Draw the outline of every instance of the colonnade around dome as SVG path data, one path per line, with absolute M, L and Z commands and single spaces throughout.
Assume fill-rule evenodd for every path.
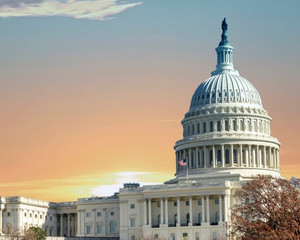
M 254 168 L 271 169 L 279 171 L 279 149 L 276 147 L 262 145 L 240 144 L 218 144 L 216 145 L 200 146 L 185 148 L 185 149 L 176 151 L 176 173 L 185 172 L 187 167 L 190 170 L 204 169 L 211 168 Z M 187 159 L 187 166 L 181 166 L 178 162 L 182 159 Z

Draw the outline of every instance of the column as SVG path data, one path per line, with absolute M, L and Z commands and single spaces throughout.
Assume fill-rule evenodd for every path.
M 68 230 L 67 235 L 69 238 L 70 236 L 70 214 L 67 214 L 67 232 Z
M 190 147 L 188 150 L 189 155 L 188 164 L 188 169 L 192 169 L 192 150 Z
M 231 143 L 230 148 L 230 159 L 231 167 L 235 166 L 234 165 L 233 152 L 233 146 Z
M 75 226 L 74 233 L 75 238 L 78 231 L 77 219 L 78 215 L 77 213 L 74 213 L 74 228 Z
M 225 160 L 224 153 L 225 155 L 224 146 L 222 143 L 221 148 L 221 155 L 222 159 L 221 157 L 222 165 L 223 169 L 225 166 Z
M 192 201 L 192 197 L 190 197 L 189 200 L 189 211 L 190 217 L 189 226 L 193 226 L 193 214 Z
M 180 227 L 181 223 L 180 218 L 180 197 L 178 197 L 177 200 L 177 222 L 176 226 L 179 227 Z
M 280 169 L 280 165 L 279 154 L 279 149 L 276 149 L 276 153 L 277 167 L 278 171 Z
M 276 153 L 276 149 L 275 148 L 271 148 L 273 149 L 272 153 L 273 151 L 273 159 L 274 165 L 274 169 L 277 169 L 277 164 Z
M 228 220 L 228 194 L 225 194 L 224 197 L 224 221 L 227 222 Z
M 253 146 L 252 151 L 252 163 L 253 165 L 251 166 L 256 167 L 256 160 L 255 149 Z
M 201 148 L 199 148 L 199 154 L 200 164 L 199 168 L 203 168 L 204 166 L 202 152 Z
M 264 146 L 263 149 L 263 155 L 264 163 L 264 167 L 267 168 L 267 164 L 266 155 L 266 146 Z
M 199 159 L 198 155 L 199 151 L 199 147 L 196 147 L 195 150 L 195 156 L 196 166 L 195 164 L 196 168 L 197 170 L 200 166 L 199 165 Z
M 205 214 L 206 216 L 205 211 L 205 196 L 201 196 L 202 206 L 202 222 L 201 224 L 202 226 L 205 221 Z
M 168 225 L 168 198 L 165 198 L 165 223 L 167 227 Z
M 219 195 L 219 216 L 220 220 L 219 218 L 219 222 L 220 224 L 223 220 L 223 216 L 222 201 L 222 195 Z
M 207 214 L 206 212 L 207 217 L 207 221 L 209 225 L 210 223 L 210 207 L 209 200 L 209 196 L 210 195 L 206 196 L 206 206 Z
M 213 168 L 217 167 L 216 166 L 215 152 L 215 146 L 212 146 L 212 159 L 213 163 L 211 164 L 213 164 Z
M 161 198 L 160 201 L 160 217 L 161 215 L 160 219 L 160 223 L 158 224 L 162 225 L 164 223 L 164 219 L 163 204 L 163 198 Z
M 261 168 L 261 158 L 259 146 L 258 144 L 256 147 L 256 155 L 258 167 Z
M 151 200 L 149 197 L 148 202 L 148 218 L 149 216 L 148 223 L 151 228 L 152 226 L 152 220 L 151 205 Z
M 175 154 L 176 162 L 176 172 L 178 172 L 179 168 L 178 170 L 179 166 L 178 162 L 179 160 L 179 155 L 178 157 L 179 154 L 177 150 Z
M 78 210 L 77 217 L 77 236 L 81 235 L 81 230 L 80 232 L 81 228 L 80 225 L 81 227 L 81 210 Z
M 239 160 L 238 165 L 239 167 L 243 166 L 243 147 L 241 144 L 239 147 L 240 152 L 239 150 L 240 154 L 239 155 Z
M 204 160 L 203 158 L 204 164 L 204 168 L 207 168 L 207 149 L 205 145 L 203 149 L 204 153 Z
M 85 237 L 86 233 L 85 224 L 86 213 L 85 215 L 85 210 L 82 211 L 83 218 L 82 216 L 83 221 L 82 228 L 82 233 Z
M 273 168 L 273 164 L 271 154 L 271 147 L 269 147 L 269 156 L 270 168 Z
M 147 201 L 145 198 L 143 202 L 144 202 L 144 225 L 147 225 Z
M 2 211 L 4 208 L 4 207 L 0 202 L 0 235 L 2 235 Z M 0 200 L 1 202 L 1 198 L 0 196 Z
M 251 145 L 248 145 L 248 153 L 249 167 L 253 167 L 251 155 Z
M 63 236 L 63 214 L 60 214 L 60 236 Z
M 96 209 L 93 209 L 94 217 L 93 224 L 95 237 L 97 234 L 97 229 L 96 222 L 96 218 L 97 214 Z M 120 205 L 122 204 L 121 202 Z

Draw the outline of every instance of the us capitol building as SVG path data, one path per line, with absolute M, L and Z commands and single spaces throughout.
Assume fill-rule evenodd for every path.
M 229 220 L 230 208 L 235 202 L 233 195 L 243 182 L 247 181 L 257 174 L 280 177 L 279 149 L 280 145 L 277 139 L 271 136 L 270 126 L 271 118 L 263 107 L 259 93 L 254 86 L 234 69 L 233 60 L 233 48 L 227 40 L 227 26 L 225 18 L 222 23 L 222 30 L 221 41 L 216 49 L 217 57 L 216 70 L 212 72 L 210 77 L 199 85 L 192 97 L 190 107 L 181 123 L 183 128 L 183 137 L 175 143 L 175 163 L 176 167 L 175 178 L 159 185 L 141 186 L 137 183 L 127 183 L 115 195 L 108 197 L 79 198 L 76 202 L 55 203 L 21 197 L 0 197 L 0 234 L 4 235 L 12 229 L 27 229 L 31 226 L 41 226 L 46 232 L 47 236 L 84 237 L 115 237 L 124 240 L 135 240 L 143 238 L 154 239 L 170 239 L 174 240 L 189 239 L 218 239 L 225 236 L 226 230 L 224 223 Z

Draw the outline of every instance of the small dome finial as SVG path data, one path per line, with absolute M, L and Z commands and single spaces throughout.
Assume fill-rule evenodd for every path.
M 221 43 L 220 41 L 219 46 L 224 45 L 228 43 L 227 37 L 227 33 L 228 25 L 226 22 L 226 17 L 225 17 L 222 22 L 222 28 Z

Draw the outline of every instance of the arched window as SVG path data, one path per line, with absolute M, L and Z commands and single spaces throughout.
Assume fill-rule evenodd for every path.
M 211 120 L 210 125 L 210 132 L 213 132 L 213 122 Z
M 113 221 L 111 221 L 109 225 L 110 231 L 110 233 L 115 233 L 115 222 Z
M 221 164 L 222 162 L 222 153 L 220 149 L 217 151 L 217 160 L 218 164 Z
M 229 131 L 229 124 L 227 119 L 225 122 L 225 131 Z
M 229 164 L 229 149 L 226 149 L 225 152 L 225 163 L 228 164 Z
M 242 119 L 240 122 L 241 127 L 239 128 L 243 131 L 245 131 L 245 127 L 244 122 Z
M 233 120 L 233 130 L 236 131 L 237 131 L 237 124 L 235 120 Z
M 234 163 L 237 163 L 237 151 L 235 148 L 233 151 L 233 157 Z
M 221 121 L 217 121 L 217 131 L 220 132 L 221 132 Z

